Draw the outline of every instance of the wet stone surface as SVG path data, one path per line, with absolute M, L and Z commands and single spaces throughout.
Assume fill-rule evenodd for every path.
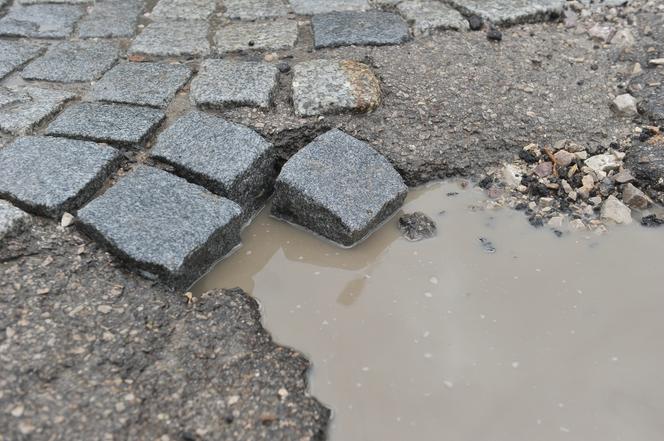
M 317 15 L 312 18 L 312 24 L 314 36 L 314 44 L 316 48 L 332 47 L 354 45 L 391 45 L 403 43 L 410 39 L 410 33 L 407 23 L 399 16 L 390 12 L 375 11 L 359 12 L 349 11 L 347 12 L 335 12 Z
M 191 68 L 181 64 L 153 63 L 149 62 L 139 63 L 130 62 L 115 66 L 102 77 L 93 87 L 88 97 L 94 100 L 159 107 L 166 107 L 171 101 L 177 92 L 188 80 L 191 75 Z
M 271 191 L 275 175 L 275 157 L 272 145 L 251 129 L 202 112 L 194 111 L 180 118 L 159 136 L 157 143 L 150 153 L 153 158 L 169 163 L 176 168 L 177 173 L 215 193 L 235 201 L 249 214 L 262 205 Z
M 326 60 L 313 60 L 297 64 L 294 68 L 293 85 L 293 102 L 296 114 L 303 116 L 310 116 L 348 111 L 357 111 L 361 112 L 372 111 L 379 105 L 381 92 L 380 83 L 370 68 L 364 64 L 349 60 L 338 61 Z
M 104 0 L 106 1 L 96 3 L 88 15 L 83 18 L 79 24 L 79 36 L 82 38 L 104 38 L 131 37 L 134 35 L 138 21 L 138 16 L 145 6 L 143 0 Z
M 311 15 L 339 11 L 364 11 L 370 9 L 370 6 L 367 0 L 290 0 L 291 5 L 295 13 L 301 15 Z
M 30 131 L 43 120 L 59 111 L 67 101 L 77 97 L 71 92 L 32 87 L 11 87 L 9 88 L 0 88 L 0 131 L 16 135 L 24 134 Z
M 69 36 L 72 32 L 75 24 L 83 15 L 83 11 L 81 7 L 73 5 L 43 4 L 25 6 L 19 5 L 12 6 L 7 14 L 0 19 L 0 36 L 11 36 L 41 38 L 64 38 Z
M 139 166 L 99 197 L 80 210 L 78 216 L 79 225 L 83 230 L 103 243 L 123 260 L 131 264 L 132 268 L 143 270 L 154 274 L 167 284 L 176 288 L 185 288 L 203 274 L 211 264 L 225 255 L 240 243 L 241 208 L 230 200 L 216 196 L 199 186 L 191 184 L 183 179 L 156 168 Z
M 160 57 L 171 56 L 190 56 L 197 57 L 209 55 L 210 48 L 207 36 L 209 27 L 207 21 L 193 20 L 165 20 L 149 24 L 135 39 L 128 51 L 129 55 L 144 55 Z
M 45 216 L 58 218 L 66 211 L 74 210 L 89 200 L 116 168 L 119 160 L 119 153 L 110 147 L 90 142 L 50 137 L 35 136 L 20 138 L 5 148 L 0 149 L 0 169 L 4 170 L 0 175 L 0 197 L 7 199 L 26 211 Z
M 19 41 L 0 41 L 0 80 L 16 69 L 29 61 L 41 53 L 43 49 L 40 45 Z
M 289 9 L 284 1 L 280 0 L 224 0 L 225 11 L 223 15 L 231 19 L 250 20 L 255 20 L 273 18 L 287 16 Z
M 451 0 L 451 4 L 457 7 L 464 13 L 468 15 L 475 14 L 489 20 L 495 24 L 506 25 L 526 22 L 543 21 L 553 18 L 559 17 L 562 13 L 563 7 L 565 3 L 564 0 Z
M 216 51 L 220 53 L 251 50 L 279 50 L 288 49 L 294 47 L 298 37 L 298 29 L 297 22 L 289 20 L 273 20 L 275 21 L 238 23 L 232 23 L 221 27 L 214 37 Z
M 159 0 L 153 9 L 151 15 L 154 20 L 171 19 L 207 20 L 214 12 L 217 6 L 216 1 L 202 0 Z
M 417 241 L 434 237 L 437 233 L 437 227 L 434 221 L 424 213 L 420 212 L 415 212 L 413 213 L 405 214 L 399 218 L 398 223 L 399 229 L 404 237 L 411 241 Z
M 469 26 L 468 21 L 456 10 L 441 2 L 432 0 L 404 1 L 397 6 L 398 10 L 406 20 L 412 23 L 413 29 L 415 35 L 425 35 L 437 30 L 453 29 L 454 30 L 468 30 Z
M 203 61 L 199 72 L 192 82 L 191 91 L 191 98 L 196 105 L 203 108 L 221 108 L 237 106 L 246 106 L 267 108 L 271 104 L 278 77 L 278 69 L 273 65 L 267 63 L 210 59 Z
M 102 41 L 80 41 L 78 42 L 63 42 L 49 48 L 45 54 L 33 61 L 24 68 L 21 75 L 24 79 L 63 82 L 67 83 L 89 81 L 97 79 L 114 65 L 120 55 L 120 49 L 117 43 Z
M 28 214 L 4 200 L 0 200 L 0 245 L 4 239 L 16 234 L 20 232 L 27 225 L 30 220 L 30 216 Z
M 353 246 L 367 236 L 376 227 L 391 216 L 402 204 L 408 191 L 402 179 L 387 160 L 365 143 L 335 129 L 320 136 L 293 156 L 284 166 L 276 182 L 272 211 L 275 216 L 303 227 L 344 246 Z
M 157 127 L 165 117 L 164 113 L 160 110 L 150 108 L 119 104 L 87 103 L 80 103 L 69 107 L 56 117 L 54 121 L 49 124 L 46 131 L 48 135 L 53 135 L 104 142 L 114 143 L 126 147 L 139 147 Z
M 630 148 L 627 152 L 625 159 L 626 164 L 629 169 L 636 178 L 645 184 L 659 191 L 664 191 L 664 141 L 656 139 L 650 142 L 641 143 Z

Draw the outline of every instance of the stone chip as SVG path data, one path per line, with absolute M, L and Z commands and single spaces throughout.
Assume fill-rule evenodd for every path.
M 133 269 L 142 270 L 157 276 L 166 284 L 178 289 L 184 289 L 207 271 L 212 264 L 227 254 L 240 243 L 240 207 L 232 201 L 215 195 L 200 187 L 164 171 L 151 167 L 139 166 L 100 196 L 78 212 L 78 226 L 85 232 L 103 244 Z
M 401 177 L 387 160 L 367 144 L 335 129 L 320 136 L 291 157 L 286 163 L 276 181 L 272 212 L 275 216 L 308 229 L 317 234 L 344 246 L 353 246 L 363 239 L 392 215 L 402 205 L 408 191 Z

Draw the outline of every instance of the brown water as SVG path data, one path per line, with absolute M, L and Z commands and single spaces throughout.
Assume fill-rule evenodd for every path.
M 231 258 L 221 263 L 196 289 L 239 286 L 252 293 L 262 303 L 264 323 L 278 341 L 296 348 L 312 359 L 311 392 L 335 411 L 329 439 L 348 441 L 444 440 L 485 441 L 609 440 L 646 441 L 664 439 L 664 351 L 661 343 L 664 337 L 664 229 L 650 230 L 636 226 L 612 228 L 605 236 L 575 234 L 558 238 L 546 229 L 533 230 L 521 214 L 509 210 L 479 211 L 468 207 L 483 197 L 477 190 L 463 190 L 451 182 L 411 192 L 404 211 L 422 210 L 437 221 L 440 234 L 434 239 L 413 243 L 400 238 L 394 219 L 356 249 L 342 250 L 262 213 L 244 233 L 244 246 Z M 496 250 L 491 254 L 480 245 L 480 236 L 491 241 Z

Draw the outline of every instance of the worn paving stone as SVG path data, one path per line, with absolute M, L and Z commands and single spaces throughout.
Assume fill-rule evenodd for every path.
M 76 97 L 75 93 L 32 87 L 17 87 L 0 88 L 0 131 L 16 135 L 24 134 L 31 130 L 46 118 L 61 110 L 65 102 Z
M 133 268 L 141 269 L 157 276 L 167 284 L 177 288 L 185 288 L 203 274 L 213 263 L 227 254 L 240 243 L 241 209 L 236 203 L 211 193 L 203 188 L 159 169 L 144 166 L 140 166 L 78 212 L 78 222 L 84 231 L 105 245 Z
M 294 47 L 298 37 L 298 27 L 296 21 L 286 20 L 273 20 L 275 21 L 259 22 L 234 23 L 221 27 L 215 35 L 215 44 L 217 52 L 221 53 L 250 50 L 279 50 L 288 49 Z
M 213 0 L 160 0 L 153 9 L 151 16 L 154 20 L 168 19 L 179 20 L 177 19 L 198 20 L 208 20 L 217 8 L 217 2 Z
M 282 0 L 224 0 L 225 11 L 223 15 L 231 19 L 250 20 L 257 20 L 270 18 L 283 17 L 289 13 L 289 9 Z
M 25 5 L 42 4 L 80 4 L 93 3 L 95 0 L 16 0 L 16 3 Z
M 105 1 L 96 2 L 90 13 L 82 19 L 79 25 L 79 36 L 82 38 L 108 38 L 131 37 L 134 35 L 138 21 L 138 17 L 144 8 L 144 4 L 143 0 L 107 0 Z
M 312 18 L 312 24 L 314 36 L 314 44 L 316 48 L 320 48 L 353 45 L 389 45 L 402 43 L 410 39 L 408 24 L 399 16 L 393 13 L 378 11 L 356 12 L 350 11 L 348 12 L 335 12 L 317 15 Z
M 24 68 L 21 75 L 24 79 L 50 81 L 69 83 L 95 80 L 114 65 L 121 53 L 119 46 L 116 42 L 83 40 L 84 41 L 63 42 L 49 48 L 43 56 L 33 61 Z
M 276 182 L 272 210 L 272 214 L 287 221 L 304 227 L 326 238 L 345 246 L 353 246 L 364 238 L 389 217 L 402 205 L 407 193 L 407 188 L 400 176 L 388 161 L 367 144 L 335 129 L 320 136 L 289 159 L 284 166 Z
M 248 62 L 210 59 L 204 61 L 196 78 L 192 81 L 191 96 L 194 103 L 200 107 L 207 108 L 221 108 L 233 106 L 249 106 L 266 108 L 270 106 L 278 78 L 278 69 L 271 64 L 260 62 Z
M 31 218 L 28 214 L 4 200 L 0 200 L 0 244 L 4 238 L 12 236 L 21 232 L 29 222 Z
M 371 8 L 367 0 L 290 0 L 290 2 L 294 12 L 299 15 L 312 15 L 340 11 L 365 11 Z
M 445 4 L 438 1 L 430 0 L 415 0 L 400 3 L 397 7 L 402 16 L 412 24 L 414 35 L 426 35 L 435 30 L 445 30 L 449 29 L 458 30 L 469 30 L 469 23 L 458 11 Z
M 92 103 L 79 103 L 64 110 L 47 128 L 47 134 L 66 137 L 113 143 L 128 147 L 138 147 L 150 136 L 165 117 L 164 112 L 157 109 L 120 104 Z
M 60 4 L 45 4 L 29 5 L 25 6 L 17 4 L 11 7 L 8 13 L 0 19 L 0 36 L 12 36 L 38 38 L 64 38 L 69 36 L 73 31 L 75 23 L 80 19 L 83 14 L 83 10 L 80 6 Z
M 209 55 L 210 47 L 207 37 L 209 26 L 207 22 L 196 20 L 164 20 L 150 24 L 137 36 L 128 51 L 129 55 L 170 56 L 186 56 L 197 57 Z
M 294 73 L 292 86 L 295 111 L 298 116 L 309 116 L 350 111 L 366 112 L 374 110 L 380 103 L 381 94 L 380 83 L 372 71 L 367 65 L 350 60 L 337 61 L 333 60 L 313 60 L 297 64 L 294 68 Z
M 89 97 L 94 100 L 159 107 L 166 107 L 171 101 L 179 89 L 187 82 L 191 75 L 191 69 L 185 65 L 147 62 L 137 63 L 130 62 L 115 66 L 109 71 L 95 84 L 90 92 Z
M 565 0 L 450 0 L 450 3 L 464 14 L 469 15 L 475 14 L 489 20 L 495 24 L 502 25 L 507 25 L 528 22 L 544 21 L 558 17 L 562 14 L 563 7 L 565 4 Z
M 19 138 L 7 147 L 0 149 L 0 189 L 0 197 L 9 200 L 22 209 L 40 215 L 58 218 L 66 211 L 71 211 L 79 207 L 94 195 L 117 166 L 120 158 L 119 152 L 108 146 L 85 141 L 41 136 Z
M 179 175 L 237 203 L 250 213 L 261 206 L 270 193 L 275 176 L 275 154 L 271 144 L 251 129 L 199 111 L 193 111 L 179 119 L 159 136 L 156 146 L 151 150 L 151 156 L 174 166 Z
M 0 80 L 41 53 L 43 49 L 41 46 L 31 43 L 20 41 L 14 41 L 0 40 Z

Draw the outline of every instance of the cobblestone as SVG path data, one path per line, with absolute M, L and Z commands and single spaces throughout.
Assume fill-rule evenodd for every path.
M 83 40 L 75 42 L 63 42 L 49 48 L 45 54 L 33 61 L 24 68 L 20 75 L 25 79 L 51 81 L 68 83 L 75 82 L 91 81 L 97 79 L 115 64 L 120 54 L 120 48 L 116 42 Z
M 216 1 L 204 0 L 160 0 L 153 9 L 151 16 L 154 20 L 168 19 L 208 20 L 217 7 Z
M 379 82 L 369 67 L 364 64 L 349 60 L 340 61 L 324 60 L 313 60 L 306 62 L 300 63 L 295 66 L 292 88 L 295 113 L 301 116 L 310 116 L 348 111 L 357 111 L 364 112 L 374 110 L 379 104 L 381 91 Z
M 240 207 L 230 200 L 214 195 L 203 188 L 156 168 L 140 166 L 78 212 L 79 226 L 87 233 L 104 244 L 123 260 L 130 263 L 132 268 L 146 271 L 159 277 L 167 284 L 181 289 L 185 288 L 203 274 L 209 266 L 232 250 L 240 241 Z
M 159 107 L 166 107 L 171 101 L 179 89 L 187 82 L 191 75 L 191 69 L 185 65 L 179 64 L 153 63 L 148 62 L 140 63 L 129 62 L 115 66 L 109 71 L 93 86 L 89 96 L 94 100 Z
M 298 37 L 298 27 L 296 21 L 286 20 L 273 20 L 275 21 L 259 22 L 235 23 L 226 25 L 219 29 L 215 36 L 215 44 L 217 52 L 221 53 L 251 50 L 279 50 L 288 49 L 294 47 Z
M 210 48 L 207 36 L 209 27 L 207 22 L 195 20 L 166 20 L 149 24 L 135 39 L 128 51 L 129 55 L 144 55 L 161 57 L 172 56 L 180 56 L 199 57 L 209 55 Z
M 117 166 L 120 157 L 117 151 L 107 146 L 90 142 L 59 138 L 38 136 L 19 138 L 7 147 L 0 149 L 0 167 L 3 171 L 0 175 L 0 197 L 7 199 L 26 211 L 59 219 L 65 211 L 71 211 L 79 207 L 92 197 Z
M 404 1 L 398 5 L 398 9 L 402 16 L 412 23 L 413 29 L 415 35 L 426 35 L 435 30 L 444 30 L 448 29 L 457 30 L 468 30 L 469 26 L 468 21 L 456 10 L 445 4 L 438 1 L 430 0 Z
M 489 20 L 495 24 L 502 25 L 507 25 L 527 22 L 542 21 L 561 16 L 565 0 L 450 0 L 452 5 L 458 8 L 467 15 L 475 14 Z
M 118 104 L 90 103 L 80 103 L 67 108 L 47 127 L 46 134 L 117 144 L 125 147 L 136 148 L 143 144 L 149 135 L 154 131 L 166 115 L 160 110 L 150 108 Z
M 337 130 L 332 130 L 320 136 L 293 156 L 284 166 L 276 182 L 272 211 L 275 216 L 304 227 L 326 238 L 345 246 L 353 246 L 366 237 L 375 228 L 388 218 L 402 205 L 407 193 L 407 188 L 399 175 L 388 161 L 367 144 Z
M 0 43 L 0 80 L 41 53 L 43 49 L 40 45 L 19 41 L 8 41 L 2 40 Z
M 107 0 L 95 3 L 90 13 L 82 19 L 79 25 L 79 36 L 82 38 L 107 38 L 132 37 L 135 33 L 136 28 L 138 21 L 138 16 L 144 8 L 144 4 L 142 0 Z
M 399 16 L 393 13 L 377 11 L 355 12 L 337 12 L 315 15 L 312 20 L 315 47 L 320 48 L 353 45 L 384 45 L 401 44 L 410 39 L 410 33 L 407 23 Z
M 0 36 L 10 36 L 40 38 L 64 38 L 69 36 L 73 32 L 74 24 L 83 16 L 83 11 L 81 7 L 73 5 L 45 4 L 29 5 L 25 6 L 17 4 L 11 7 L 8 13 L 0 19 Z
M 4 239 L 16 234 L 23 230 L 30 220 L 30 216 L 23 211 L 15 207 L 7 201 L 0 200 L 0 245 Z
M 211 59 L 204 61 L 197 77 L 192 81 L 191 96 L 194 103 L 198 106 L 204 108 L 222 108 L 236 106 L 249 106 L 266 108 L 270 106 L 274 91 L 277 85 L 278 69 L 271 64 L 259 62 L 248 62 Z
M 370 9 L 370 6 L 367 0 L 289 0 L 295 13 L 301 15 L 312 15 L 340 11 L 364 11 Z
M 0 130 L 14 135 L 26 134 L 46 118 L 61 110 L 65 102 L 76 97 L 75 93 L 32 87 L 23 87 L 16 86 L 5 88 L 0 88 Z
M 255 20 L 282 17 L 288 15 L 289 9 L 282 0 L 224 0 L 225 11 L 224 15 L 230 19 L 251 20 Z

